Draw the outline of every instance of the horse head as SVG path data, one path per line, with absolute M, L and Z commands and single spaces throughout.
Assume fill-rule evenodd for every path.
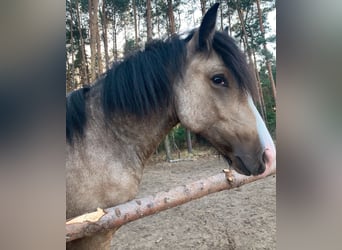
M 272 139 L 264 123 L 253 102 L 252 96 L 255 83 L 244 55 L 238 48 L 233 40 L 224 32 L 215 31 L 218 4 L 214 4 L 205 15 L 199 28 L 193 31 L 187 39 L 187 49 L 186 68 L 180 80 L 175 86 L 175 101 L 177 116 L 182 124 L 194 132 L 200 134 L 213 144 L 213 145 L 238 172 L 247 175 L 258 175 L 263 173 L 265 169 L 275 163 L 276 150 Z

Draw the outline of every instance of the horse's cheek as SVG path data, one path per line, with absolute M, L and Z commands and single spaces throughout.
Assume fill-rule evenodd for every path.
M 212 112 L 210 112 L 209 105 L 205 103 L 199 99 L 189 98 L 185 98 L 178 101 L 177 110 L 178 117 L 182 125 L 188 128 L 193 132 L 198 133 L 206 129 L 210 126 L 210 122 L 213 120 L 211 116 Z

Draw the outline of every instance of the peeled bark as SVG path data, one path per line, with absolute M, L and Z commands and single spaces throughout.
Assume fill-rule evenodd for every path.
M 262 175 L 256 176 L 244 176 L 230 170 L 226 170 L 222 173 L 192 183 L 174 188 L 166 192 L 160 192 L 155 195 L 133 200 L 117 206 L 105 209 L 99 209 L 95 212 L 83 215 L 70 220 L 66 222 L 66 242 L 93 235 L 100 232 L 105 232 L 109 230 L 117 228 L 127 223 L 159 212 L 205 196 L 209 194 L 238 187 L 276 173 L 276 165 L 266 170 Z

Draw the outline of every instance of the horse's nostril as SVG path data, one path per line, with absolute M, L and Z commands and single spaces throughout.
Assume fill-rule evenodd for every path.
M 257 171 L 257 174 L 261 174 L 264 173 L 265 169 L 266 170 L 265 164 L 262 163 L 262 165 L 261 163 Z
M 267 165 L 269 160 L 267 154 L 268 153 L 265 153 L 267 149 L 263 152 L 262 157 L 262 162 L 260 164 L 258 170 L 257 168 L 257 173 L 258 175 L 264 173 L 264 172 L 266 169 L 266 165 Z
M 265 150 L 262 155 L 262 160 L 265 165 L 266 163 L 268 159 L 267 160 L 267 156 L 265 152 Z
M 271 165 L 275 158 L 275 154 L 273 152 L 270 148 L 266 148 L 263 153 L 262 155 L 262 159 L 263 163 L 267 166 Z

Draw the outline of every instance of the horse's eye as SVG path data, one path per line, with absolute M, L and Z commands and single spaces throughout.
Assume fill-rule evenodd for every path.
M 216 75 L 211 78 L 211 79 L 214 84 L 220 86 L 228 87 L 228 83 L 224 76 L 225 75 Z

